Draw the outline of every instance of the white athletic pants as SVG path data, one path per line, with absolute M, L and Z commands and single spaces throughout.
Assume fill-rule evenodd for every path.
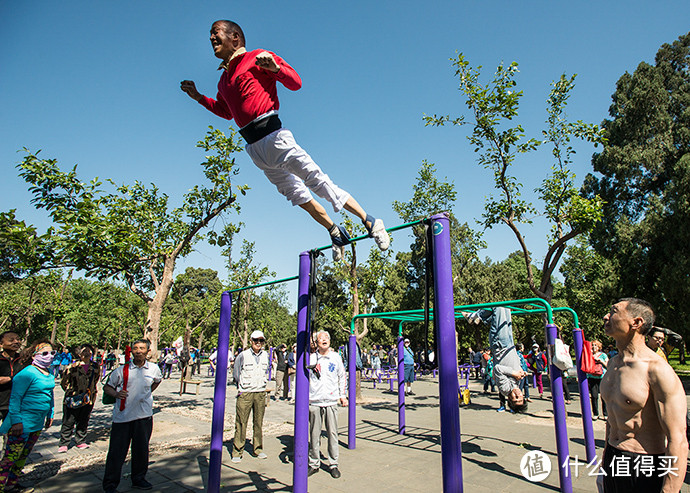
M 312 200 L 312 196 L 309 190 L 332 204 L 335 212 L 339 212 L 350 197 L 350 194 L 335 185 L 330 179 L 301 147 L 297 145 L 291 132 L 286 129 L 280 129 L 268 135 L 262 139 L 246 146 L 246 150 L 255 164 L 277 188 L 293 205 L 302 205 Z

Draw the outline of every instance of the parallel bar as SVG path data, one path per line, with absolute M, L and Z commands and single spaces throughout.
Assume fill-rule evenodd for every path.
M 402 323 L 400 324 L 399 335 L 397 341 L 398 363 L 397 373 L 398 375 L 398 416 L 399 434 L 404 435 L 406 430 L 405 423 L 405 395 L 404 388 L 405 390 L 404 371 L 404 339 L 402 336 Z
M 311 258 L 308 252 L 302 252 L 299 259 L 298 309 L 297 318 L 297 346 L 295 382 L 295 409 L 293 483 L 293 493 L 307 493 L 308 479 L 309 402 L 309 383 L 305 368 L 305 358 L 309 356 L 308 335 L 308 307 Z
M 294 276 L 282 279 L 267 282 L 249 286 L 234 289 L 227 292 L 233 293 L 251 289 L 280 283 L 294 280 L 299 279 L 299 274 L 298 276 Z
M 554 415 L 557 453 L 558 469 L 560 480 L 560 489 L 561 493 L 572 493 L 572 478 L 570 468 L 570 461 L 568 439 L 566 423 L 566 414 L 562 381 L 562 375 L 561 370 L 554 365 L 552 356 L 558 329 L 556 325 L 550 323 L 546 325 L 547 342 L 549 350 L 550 362 L 550 369 L 549 373 L 551 382 L 552 404 Z
M 401 225 L 385 229 L 388 232 L 392 232 L 410 227 L 424 222 L 426 220 L 422 219 L 422 220 L 415 221 Z M 370 237 L 368 234 L 365 234 L 360 236 L 350 239 L 350 244 Z M 314 249 L 316 251 L 323 251 L 331 248 L 331 245 L 324 246 Z
M 357 370 L 356 365 L 357 348 L 356 337 L 353 333 L 348 340 L 348 425 L 348 449 L 355 449 L 356 445 L 356 374 Z
M 575 328 L 573 331 L 573 336 L 575 348 L 577 376 L 578 376 L 578 384 L 580 395 L 580 403 L 585 442 L 586 456 L 589 463 L 596 457 L 591 408 L 589 386 L 586 375 L 581 368 L 581 360 L 584 341 L 584 336 L 581 329 Z
M 433 265 L 434 296 L 436 339 L 438 352 L 437 357 L 439 372 L 439 400 L 443 486 L 444 492 L 463 493 L 461 437 L 458 397 L 457 352 L 454 309 L 450 236 L 450 222 L 446 215 L 440 214 L 432 217 Z
M 208 488 L 208 493 L 218 493 L 220 489 L 220 481 L 222 456 L 226 393 L 229 339 L 232 305 L 232 295 L 228 292 L 223 292 L 221 300 L 216 369 L 214 391 L 209 469 Z

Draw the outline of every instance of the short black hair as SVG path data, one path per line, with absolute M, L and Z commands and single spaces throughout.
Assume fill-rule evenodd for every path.
M 508 406 L 513 412 L 518 413 L 524 413 L 528 410 L 528 405 L 527 401 L 523 399 L 523 403 L 519 405 L 515 404 L 515 403 L 508 399 L 506 399 L 507 401 Z
M 245 36 L 241 27 L 236 23 L 232 21 L 228 20 L 217 20 L 212 24 L 223 24 L 225 30 L 229 33 L 237 33 L 242 40 L 242 44 L 244 47 L 246 43 Z
M 9 334 L 14 334 L 18 336 L 19 338 L 19 334 L 15 331 L 11 330 L 8 330 L 1 333 L 0 334 L 0 343 L 3 341 L 5 336 Z
M 644 300 L 637 298 L 623 298 L 618 301 L 627 303 L 626 309 L 633 318 L 641 317 L 644 321 L 639 331 L 640 334 L 647 335 L 654 324 L 655 318 L 654 310 L 651 304 Z
M 666 330 L 663 328 L 655 326 L 652 326 L 650 330 L 647 333 L 647 335 L 652 336 L 654 333 L 659 332 L 663 334 L 665 338 L 667 335 Z M 1 337 L 0 340 L 1 342 Z
M 151 345 L 151 341 L 147 339 L 142 339 L 139 339 L 132 342 L 131 346 L 133 349 L 134 345 L 139 344 L 139 343 L 144 344 L 147 346 L 147 350 L 150 350 Z
M 90 344 L 89 343 L 85 343 L 81 345 L 80 346 L 80 350 L 87 348 L 95 355 L 95 351 L 94 347 Z

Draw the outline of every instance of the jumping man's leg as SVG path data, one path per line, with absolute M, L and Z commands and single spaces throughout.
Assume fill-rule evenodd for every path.
M 330 218 L 327 213 L 325 209 L 320 203 L 313 199 L 310 201 L 300 205 L 300 207 L 309 213 L 313 219 L 315 219 L 318 223 L 324 227 L 329 230 L 334 226 L 334 222 Z

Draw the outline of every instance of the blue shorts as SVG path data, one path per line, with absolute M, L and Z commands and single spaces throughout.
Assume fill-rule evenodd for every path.
M 414 367 L 414 365 L 405 365 L 404 368 L 404 381 L 408 383 L 414 382 L 415 378 Z

